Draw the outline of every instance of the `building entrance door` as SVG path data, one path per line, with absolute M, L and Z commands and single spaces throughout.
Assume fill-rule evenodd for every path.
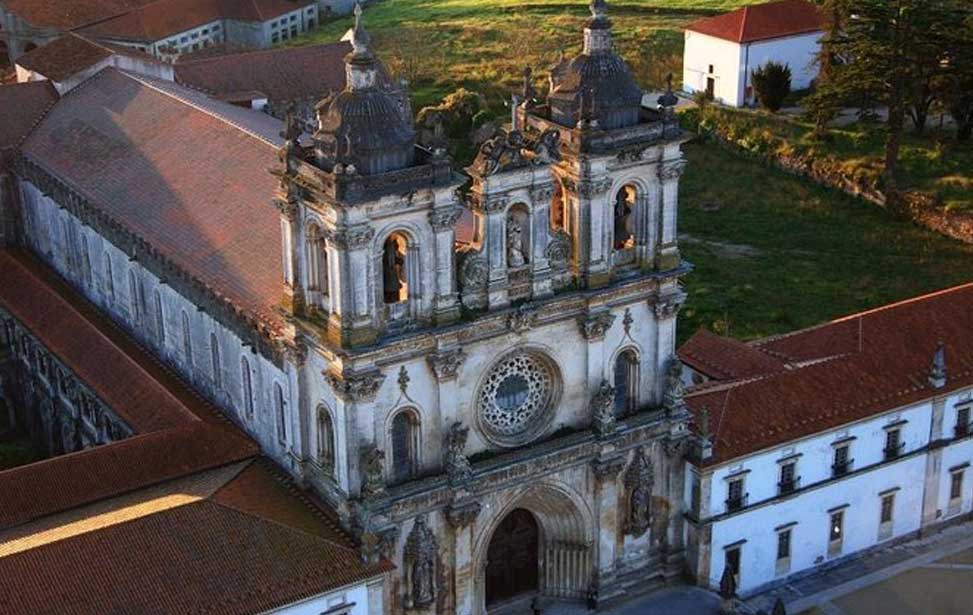
M 515 509 L 502 521 L 495 531 L 488 548 L 486 572 L 486 606 L 538 589 L 538 526 L 533 514 L 524 509 Z
M 707 98 L 712 99 L 714 98 L 715 90 L 715 79 L 711 77 L 708 77 L 706 83 L 706 92 Z

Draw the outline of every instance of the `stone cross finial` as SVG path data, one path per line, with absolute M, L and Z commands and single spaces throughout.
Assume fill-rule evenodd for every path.
M 368 45 L 370 42 L 370 37 L 363 27 L 361 18 L 362 14 L 361 3 L 356 3 L 354 10 L 355 22 L 352 32 L 352 36 L 351 41 L 353 49 L 356 54 L 368 51 Z
M 930 369 L 928 380 L 931 386 L 938 389 L 944 387 L 947 381 L 947 372 L 945 356 L 945 348 L 944 343 L 940 341 L 934 354 Z

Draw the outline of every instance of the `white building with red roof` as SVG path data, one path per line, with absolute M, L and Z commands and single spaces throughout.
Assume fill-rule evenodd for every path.
M 817 73 L 815 62 L 823 27 L 822 17 L 817 7 L 807 0 L 779 0 L 773 2 L 746 6 L 731 12 L 703 19 L 690 24 L 685 31 L 683 78 L 683 89 L 689 93 L 706 92 L 715 100 L 731 106 L 743 106 L 753 103 L 752 72 L 770 60 L 790 66 L 792 90 L 808 88 Z

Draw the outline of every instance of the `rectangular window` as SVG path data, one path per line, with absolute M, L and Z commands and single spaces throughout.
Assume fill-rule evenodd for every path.
M 272 44 L 275 44 L 279 42 L 279 38 L 277 34 L 274 34 L 271 39 Z
M 836 446 L 834 450 L 834 459 L 832 467 L 832 473 L 834 477 L 838 477 L 843 476 L 850 471 L 849 445 Z
M 203 28 L 201 32 L 204 35 L 209 34 L 209 28 Z
M 964 472 L 961 470 L 959 471 L 954 471 L 951 475 L 950 496 L 950 500 L 956 500 L 962 498 L 962 489 Z
M 900 428 L 886 430 L 886 443 L 884 451 L 884 457 L 886 461 L 894 459 L 900 455 L 902 447 Z
M 793 493 L 797 487 L 796 466 L 796 462 L 788 462 L 790 463 L 785 463 L 780 466 L 779 494 L 782 495 Z
M 290 17 L 290 21 L 293 22 L 295 22 L 297 18 L 297 16 L 292 14 Z
M 791 530 L 789 529 L 778 531 L 777 552 L 777 558 L 778 560 L 790 558 L 791 550 Z
M 970 434 L 970 406 L 962 407 L 957 409 L 957 418 L 955 428 L 955 436 L 959 438 Z
M 840 554 L 842 550 L 843 532 L 843 515 L 844 511 L 836 511 L 831 514 L 830 518 L 828 544 L 828 556 L 833 557 Z
M 732 512 L 740 509 L 744 506 L 743 479 L 740 478 L 729 481 L 728 488 L 728 493 L 726 507 L 728 512 Z
M 894 501 L 895 497 L 894 494 L 889 494 L 882 497 L 881 504 L 880 523 L 883 524 L 891 523 L 893 519 Z
M 221 30 L 221 24 L 215 24 L 214 26 L 213 24 L 212 30 L 215 32 Z
M 741 564 L 741 547 L 734 547 L 725 550 L 725 562 L 724 564 L 725 568 L 729 568 L 737 579 L 737 585 L 739 583 Z
M 291 36 L 292 36 L 296 37 L 298 33 L 298 27 L 296 26 L 292 26 L 291 31 Z

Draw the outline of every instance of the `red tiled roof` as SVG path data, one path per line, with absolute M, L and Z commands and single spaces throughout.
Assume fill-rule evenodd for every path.
M 67 34 L 46 45 L 37 48 L 19 57 L 16 62 L 19 66 L 38 73 L 54 81 L 59 81 L 108 58 L 113 54 L 112 50 L 75 34 Z
M 717 335 L 705 329 L 700 329 L 683 345 L 678 350 L 678 355 L 681 361 L 697 371 L 715 380 L 725 380 L 757 376 L 782 371 L 785 367 L 784 363 L 779 359 L 754 347 L 734 339 Z
M 0 108 L 3 112 L 0 116 L 0 150 L 18 145 L 34 126 L 41 117 L 48 111 L 58 98 L 58 94 L 50 82 L 43 81 L 18 84 L 0 85 Z
M 828 324 L 755 344 L 759 348 L 785 348 L 787 355 L 809 361 L 806 365 L 760 378 L 738 381 L 703 389 L 686 397 L 691 409 L 698 416 L 704 407 L 710 412 L 710 428 L 714 435 L 714 456 L 703 465 L 715 464 L 824 431 L 942 393 L 928 383 L 929 368 L 939 340 L 945 344 L 948 379 L 946 391 L 973 384 L 973 283 L 837 320 Z M 809 352 L 800 352 L 803 345 Z
M 34 27 L 47 27 L 65 31 L 76 28 L 123 13 L 152 1 L 146 0 L 3 0 L 6 10 L 16 15 Z
M 98 613 L 138 613 L 144 615 L 178 613 L 236 614 L 259 613 L 381 575 L 392 567 L 387 563 L 366 567 L 351 546 L 331 540 L 327 525 L 317 519 L 307 505 L 280 487 L 271 494 L 273 509 L 259 506 L 244 510 L 223 504 L 219 495 L 167 508 L 130 520 L 74 535 L 0 558 L 0 573 L 5 581 L 0 588 L 0 604 L 5 615 L 51 612 L 67 615 Z M 257 462 L 239 474 L 225 489 L 246 491 L 252 485 L 276 481 L 264 464 Z M 253 502 L 267 493 L 259 489 L 241 498 Z
M 745 6 L 737 10 L 697 21 L 687 26 L 688 30 L 731 41 L 742 43 L 751 42 L 808 33 L 823 30 L 823 19 L 817 7 L 806 0 L 778 0 L 778 1 Z
M 277 183 L 268 170 L 277 164 L 275 147 L 199 106 L 189 104 L 136 77 L 108 68 L 60 100 L 24 143 L 21 150 L 26 157 L 59 178 L 110 217 L 244 313 L 274 328 L 282 322 L 275 308 L 281 295 L 281 277 L 279 215 L 271 203 Z
M 251 22 L 263 22 L 311 4 L 312 0 L 155 0 L 146 5 L 85 28 L 85 32 L 93 36 L 144 42 L 155 42 L 165 38 L 218 20 L 227 19 Z
M 198 89 L 225 100 L 236 92 L 259 91 L 271 99 L 281 101 L 307 99 L 320 99 L 332 92 L 344 90 L 345 84 L 345 69 L 344 58 L 351 50 L 351 45 L 345 42 L 278 48 L 225 55 L 203 59 L 177 62 L 175 69 L 177 82 Z

